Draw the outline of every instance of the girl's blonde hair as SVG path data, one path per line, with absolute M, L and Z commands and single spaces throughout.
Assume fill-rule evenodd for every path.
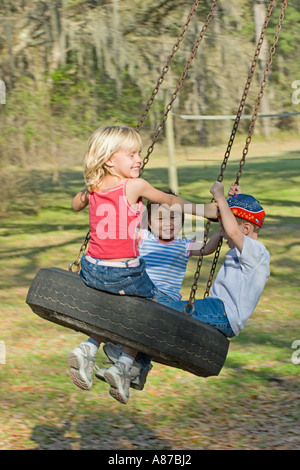
M 105 175 L 110 174 L 115 175 L 109 168 L 106 163 L 112 155 L 121 149 L 132 151 L 141 150 L 142 145 L 140 135 L 133 129 L 128 127 L 114 126 L 108 126 L 97 129 L 91 136 L 88 143 L 88 147 L 84 161 L 84 177 L 87 188 L 90 191 L 96 191 Z

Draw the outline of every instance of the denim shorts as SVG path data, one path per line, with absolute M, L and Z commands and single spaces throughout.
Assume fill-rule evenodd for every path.
M 86 285 L 95 289 L 108 292 L 115 294 L 123 294 L 131 296 L 137 296 L 152 299 L 155 295 L 155 287 L 146 272 L 144 259 L 140 257 L 139 259 L 140 263 L 139 266 L 133 267 L 113 267 L 96 264 L 89 262 L 84 255 L 81 260 L 81 268 L 80 275 Z
M 214 327 L 220 331 L 227 337 L 231 337 L 235 336 L 230 324 L 227 316 L 225 310 L 223 302 L 219 299 L 210 297 L 206 297 L 202 299 L 196 299 L 194 303 L 195 309 L 192 317 L 205 323 L 207 323 Z M 180 300 L 178 301 L 168 300 L 166 296 L 165 298 L 160 300 L 160 304 L 161 303 L 171 308 L 184 313 L 184 307 L 189 302 Z

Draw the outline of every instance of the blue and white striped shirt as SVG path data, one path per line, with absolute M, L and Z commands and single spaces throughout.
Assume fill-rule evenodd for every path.
M 141 231 L 142 239 L 139 246 L 139 253 L 144 259 L 146 263 L 146 270 L 150 278 L 154 284 L 159 290 L 168 295 L 175 300 L 181 300 L 180 290 L 186 270 L 187 264 L 189 258 L 191 246 L 194 240 L 185 238 L 177 238 L 170 242 L 165 243 L 161 243 L 156 235 L 147 230 Z

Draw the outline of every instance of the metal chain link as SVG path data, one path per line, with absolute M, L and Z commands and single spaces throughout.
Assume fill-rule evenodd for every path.
M 266 66 L 261 84 L 259 93 L 255 108 L 252 116 L 251 123 L 250 123 L 248 136 L 246 140 L 245 146 L 242 153 L 242 157 L 240 162 L 239 169 L 236 176 L 236 183 L 238 184 L 241 177 L 243 168 L 245 164 L 245 160 L 248 153 L 249 148 L 254 130 L 257 117 L 260 106 L 263 96 L 264 91 L 269 74 L 273 59 L 273 57 L 276 51 L 276 47 L 284 18 L 285 11 L 287 7 L 288 0 L 284 0 L 282 4 L 281 11 L 279 17 L 278 23 L 276 27 L 274 36 L 273 37 L 273 43 L 270 49 L 270 51 Z
M 270 49 L 270 53 L 265 70 L 258 97 L 249 128 L 248 134 L 236 178 L 236 182 L 238 183 L 242 173 L 242 169 L 245 163 L 245 159 L 248 151 L 255 125 L 267 78 L 269 74 L 273 56 L 276 50 L 276 45 L 278 41 L 279 34 L 287 5 L 287 0 L 283 0 L 282 6 L 275 32 L 273 39 L 273 43 Z M 258 43 L 242 97 L 237 115 L 229 141 L 223 162 L 221 166 L 221 170 L 217 180 L 221 182 L 225 171 L 233 142 L 248 93 L 260 51 L 272 10 L 274 5 L 274 1 L 270 1 L 266 17 Z M 190 294 L 189 301 L 184 310 L 187 315 L 191 315 L 194 311 L 194 304 L 196 291 L 201 269 L 203 262 L 203 257 L 204 249 L 206 245 L 211 222 L 207 220 L 204 236 L 203 245 L 200 251 L 199 257 L 193 283 Z M 222 245 L 222 238 L 220 238 L 215 254 L 210 273 L 205 292 L 204 297 L 208 296 L 212 283 L 220 252 Z
M 147 150 L 147 153 L 143 160 L 143 163 L 140 170 L 140 176 L 142 175 L 145 166 L 148 162 L 151 154 L 153 152 L 154 146 L 158 139 L 160 134 L 163 130 L 165 121 L 167 120 L 168 114 L 172 108 L 174 102 L 177 97 L 179 91 L 186 77 L 189 68 L 192 62 L 200 44 L 204 36 L 208 26 L 210 22 L 218 4 L 219 0 L 215 0 L 213 3 L 209 13 L 207 16 L 201 31 L 195 44 L 193 48 L 189 58 L 186 63 L 184 70 L 171 97 L 170 101 L 166 107 L 166 110 L 158 126 L 155 134 L 150 145 Z
M 149 100 L 136 128 L 137 132 L 139 132 L 146 117 L 152 105 L 159 88 L 163 82 L 164 78 L 167 73 L 176 53 L 177 52 L 192 19 L 199 5 L 200 0 L 196 0 L 188 16 L 185 24 L 184 24 L 175 44 L 172 49 L 172 52 L 168 59 L 166 64 L 163 68 L 160 76 Z M 90 235 L 88 231 L 75 260 L 69 264 L 69 270 L 73 272 L 73 266 L 75 266 L 75 272 L 79 272 L 80 268 L 80 263 L 81 259 L 84 254 L 88 244 L 90 237 Z M 144 168 L 145 164 L 144 162 L 143 166 Z M 149 156 L 147 160 L 149 160 Z
M 177 38 L 176 42 L 172 48 L 172 52 L 162 70 L 162 72 L 157 81 L 156 85 L 153 90 L 152 94 L 148 101 L 145 109 L 136 127 L 137 132 L 139 132 L 146 118 L 149 111 L 158 92 L 160 87 L 164 80 L 165 76 L 169 70 L 171 64 L 173 60 L 175 55 L 178 50 L 191 21 L 199 5 L 200 0 L 196 0 L 193 5 L 191 10 L 187 17 L 186 23 L 183 26 L 181 32 Z
M 245 161 L 249 148 L 249 147 L 254 130 L 256 120 L 260 105 L 263 95 L 264 89 L 266 85 L 266 81 L 269 74 L 271 63 L 272 65 L 272 58 L 274 54 L 276 49 L 276 45 L 278 41 L 278 36 L 281 29 L 281 24 L 283 20 L 284 16 L 284 12 L 286 8 L 286 2 L 283 2 L 281 12 L 279 17 L 279 21 L 276 27 L 272 45 L 270 49 L 270 55 L 267 62 L 262 82 L 260 88 L 259 93 L 253 114 L 249 128 L 248 134 L 245 146 L 242 153 L 242 157 L 239 164 L 239 169 L 236 176 L 236 184 L 238 184 L 242 173 L 243 166 L 245 165 Z M 204 298 L 205 297 L 209 296 L 210 290 L 215 272 L 223 241 L 224 239 L 220 238 L 217 249 L 215 252 L 210 273 L 209 276 L 204 294 Z M 274 2 L 270 2 L 263 29 L 266 29 L 265 26 L 269 20 L 273 7 Z M 224 172 L 226 167 L 226 164 L 223 170 L 222 177 L 217 181 L 222 181 Z M 262 44 L 261 39 L 262 35 L 261 35 L 259 40 L 260 48 Z M 256 54 L 256 61 L 258 57 L 258 54 Z
M 81 259 L 84 254 L 88 244 L 90 237 L 89 231 L 86 235 L 84 242 L 82 244 L 75 260 L 69 264 L 69 271 L 76 272 L 74 273 L 79 273 L 80 269 L 80 267 Z M 75 266 L 75 270 L 73 270 L 73 266 Z

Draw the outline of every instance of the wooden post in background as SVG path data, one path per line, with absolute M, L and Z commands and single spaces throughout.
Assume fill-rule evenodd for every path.
M 168 152 L 168 173 L 169 187 L 174 193 L 178 194 L 178 184 L 177 171 L 175 157 L 175 147 L 174 136 L 173 117 L 172 110 L 169 111 L 168 117 L 166 121 L 166 133 Z M 168 95 L 166 92 L 165 103 L 167 107 L 168 101 Z

